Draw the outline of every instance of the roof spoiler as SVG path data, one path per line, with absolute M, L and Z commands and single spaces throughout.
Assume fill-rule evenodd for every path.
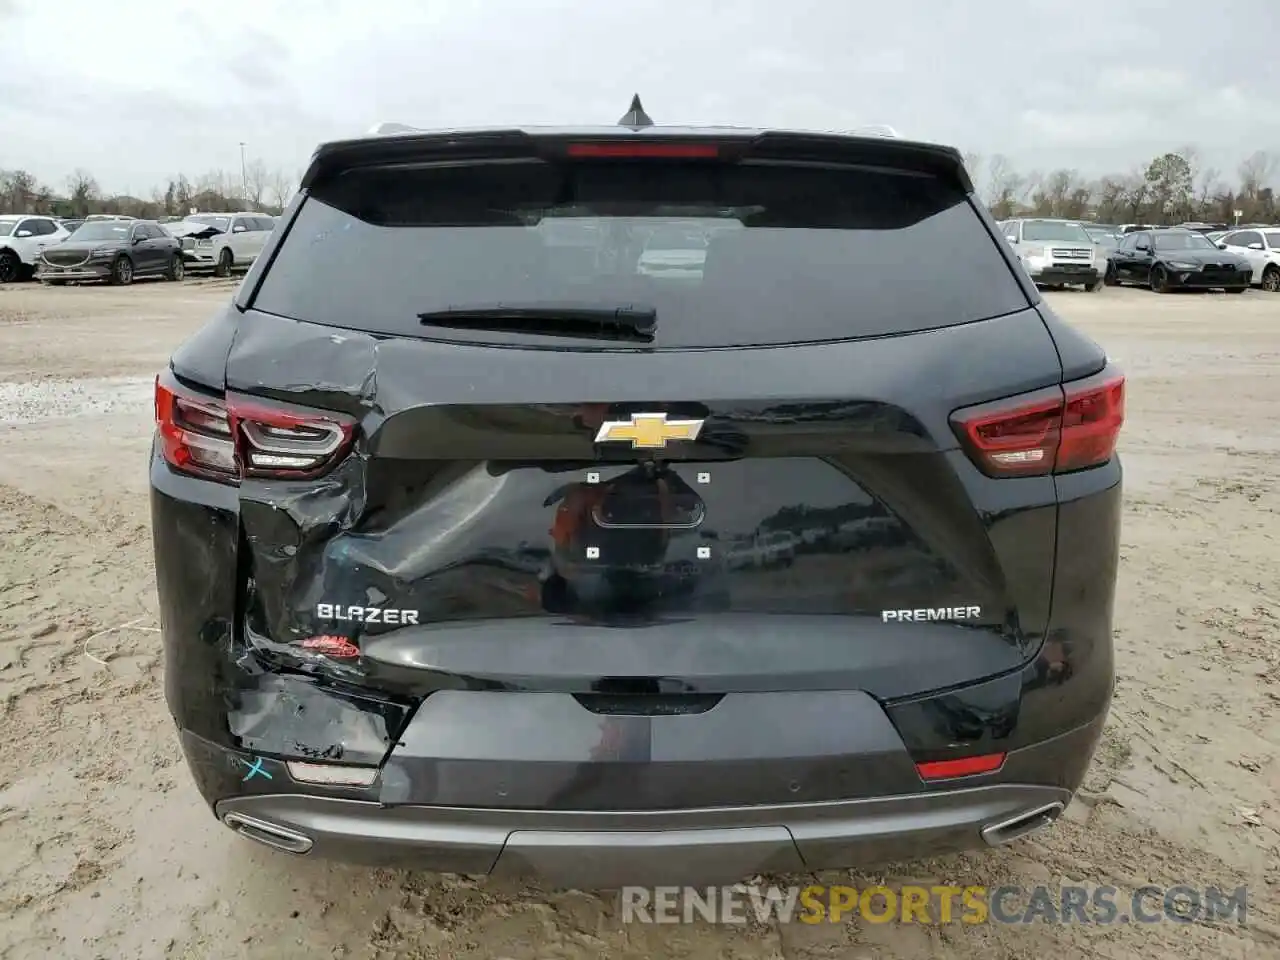
M 967 194 L 975 190 L 958 148 L 902 139 L 892 127 L 881 125 L 854 132 L 829 132 L 710 130 L 623 126 L 576 131 L 556 130 L 547 132 L 510 129 L 428 131 L 393 122 L 379 123 L 363 138 L 325 143 L 317 148 L 299 186 L 305 190 L 324 180 L 354 168 L 414 163 L 486 161 L 562 156 L 567 143 L 618 139 L 633 142 L 635 138 L 702 142 L 721 145 L 721 156 L 775 161 L 862 165 L 928 173 L 958 183 Z M 640 120 L 629 111 L 624 120 Z

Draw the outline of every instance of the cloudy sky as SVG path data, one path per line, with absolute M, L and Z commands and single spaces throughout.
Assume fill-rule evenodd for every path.
M 1254 150 L 1280 151 L 1280 0 L 1231 0 L 1218 4 L 1171 0 L 729 0 L 168 0 L 0 0 L 0 169 L 22 167 L 60 188 L 73 168 L 89 168 L 105 189 L 145 195 L 175 172 L 239 171 L 242 140 L 249 156 L 294 175 L 318 141 L 358 134 L 382 119 L 435 127 L 521 123 L 614 123 L 636 90 L 657 122 L 698 122 L 833 129 L 888 122 L 908 136 L 946 141 L 981 154 L 1005 153 L 1023 170 L 1070 166 L 1090 175 L 1126 170 L 1160 152 L 1195 143 L 1206 163 L 1228 172 Z

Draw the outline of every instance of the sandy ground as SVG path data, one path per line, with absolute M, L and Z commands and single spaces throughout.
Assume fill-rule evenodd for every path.
M 615 896 L 359 869 L 295 859 L 259 848 L 215 823 L 192 786 L 163 703 L 145 483 L 151 376 L 231 290 L 225 281 L 113 288 L 42 289 L 29 283 L 0 288 L 0 752 L 0 958 L 204 958 L 633 957 L 1119 958 L 1280 956 L 1280 522 L 1280 375 L 1280 296 L 1158 296 L 1134 290 L 1054 294 L 1054 306 L 1106 345 L 1130 372 L 1129 422 L 1122 446 L 1129 474 L 1118 617 L 1119 685 L 1108 731 L 1083 795 L 1055 830 L 999 851 L 900 866 L 871 875 L 823 876 L 830 882 L 1070 883 L 1251 886 L 1248 924 L 938 926 L 856 923 L 747 929 L 726 925 L 644 926 L 620 924 Z

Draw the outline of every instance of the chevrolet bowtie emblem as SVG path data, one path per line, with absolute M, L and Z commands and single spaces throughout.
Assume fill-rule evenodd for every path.
M 633 449 L 652 449 L 663 448 L 672 440 L 695 440 L 703 426 L 704 420 L 668 420 L 665 413 L 653 414 L 636 414 L 626 421 L 607 421 L 602 424 L 595 438 L 596 443 L 611 441 L 630 441 Z

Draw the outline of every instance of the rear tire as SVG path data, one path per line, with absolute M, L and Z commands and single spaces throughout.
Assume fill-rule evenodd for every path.
M 1093 293 L 1099 292 L 1104 288 L 1105 284 L 1104 280 L 1100 278 L 1089 285 L 1085 287 L 1086 291 Z
M 133 281 L 134 274 L 133 269 L 133 264 L 130 258 L 122 255 L 113 263 L 109 281 L 110 285 L 119 286 L 130 285 Z
M 1166 293 L 1170 292 L 1167 273 L 1163 267 L 1158 266 L 1152 269 L 1149 279 L 1149 286 L 1152 291 L 1158 293 Z
M 1109 263 L 1103 274 L 1103 284 L 1107 286 L 1119 286 L 1120 282 L 1113 266 Z
M 1275 293 L 1280 291 L 1280 267 L 1273 265 L 1269 265 L 1263 272 L 1261 280 L 1261 286 L 1264 291 Z
M 22 263 L 18 256 L 14 251 L 6 249 L 0 252 L 0 284 L 15 282 L 20 278 Z
M 220 253 L 214 269 L 214 277 L 223 278 L 230 276 L 232 270 L 234 258 L 232 251 L 228 248 L 224 247 Z
M 185 276 L 185 264 L 181 255 L 175 255 L 172 259 L 170 266 L 166 274 L 167 279 L 171 281 L 179 282 L 183 280 Z

